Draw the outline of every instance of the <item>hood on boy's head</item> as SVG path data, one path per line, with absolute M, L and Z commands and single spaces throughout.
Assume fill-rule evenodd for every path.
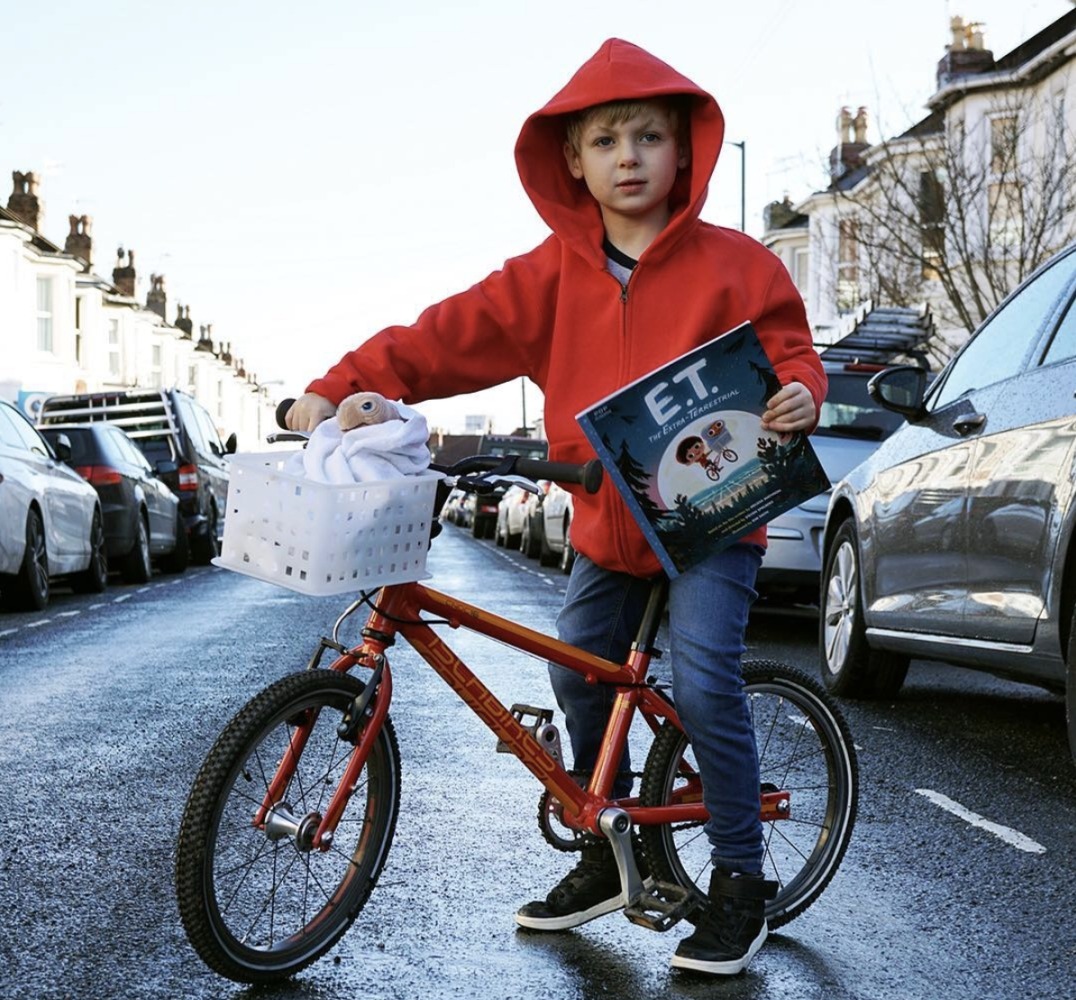
M 540 214 L 554 232 L 589 255 L 587 248 L 595 246 L 593 232 L 596 225 L 600 245 L 601 213 L 582 181 L 574 179 L 568 170 L 563 151 L 566 138 L 566 115 L 597 104 L 618 100 L 642 100 L 681 93 L 691 96 L 690 137 L 690 163 L 678 179 L 670 199 L 674 214 L 669 229 L 698 217 L 705 199 L 707 187 L 721 149 L 724 127 L 722 112 L 713 97 L 677 71 L 638 46 L 619 39 L 610 39 L 576 72 L 566 86 L 524 123 L 514 151 L 522 184 Z

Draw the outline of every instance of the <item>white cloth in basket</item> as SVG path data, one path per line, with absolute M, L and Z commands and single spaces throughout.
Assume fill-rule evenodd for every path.
M 335 419 L 325 420 L 314 429 L 304 450 L 289 457 L 283 471 L 317 482 L 339 484 L 388 480 L 425 471 L 429 467 L 428 428 L 424 415 L 401 403 L 395 403 L 401 418 L 357 427 L 344 432 Z

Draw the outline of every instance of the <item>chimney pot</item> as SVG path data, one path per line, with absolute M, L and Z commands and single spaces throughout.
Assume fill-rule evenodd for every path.
M 34 231 L 39 233 L 44 213 L 44 205 L 38 194 L 39 179 L 34 172 L 13 171 L 13 189 L 7 204 L 8 210 Z

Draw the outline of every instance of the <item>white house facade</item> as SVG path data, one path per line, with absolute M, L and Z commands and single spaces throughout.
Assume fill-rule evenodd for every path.
M 1041 262 L 1076 238 L 1076 14 L 1073 10 L 998 59 L 986 48 L 981 26 L 953 17 L 951 41 L 937 67 L 937 89 L 926 104 L 929 114 L 898 137 L 868 143 L 866 109 L 840 109 L 837 143 L 830 157 L 830 184 L 797 204 L 771 205 L 763 241 L 782 257 L 803 293 L 816 342 L 832 343 L 844 336 L 871 306 L 918 306 L 934 315 L 936 335 L 931 354 L 938 363 L 944 362 L 996 305 Z
M 136 299 L 137 276 L 133 252 L 120 252 L 110 280 L 93 270 L 92 219 L 70 216 L 70 230 L 63 249 L 41 234 L 41 207 L 36 176 L 16 171 L 7 207 L 0 206 L 0 397 L 12 401 L 32 418 L 41 399 L 51 395 L 129 387 L 176 387 L 196 396 L 214 418 L 222 439 L 235 432 L 242 448 L 254 451 L 274 425 L 275 398 L 232 355 L 229 346 L 214 343 L 208 325 L 194 331 L 189 308 L 177 307 L 174 321 L 168 322 L 164 276 L 152 274 L 145 302 Z

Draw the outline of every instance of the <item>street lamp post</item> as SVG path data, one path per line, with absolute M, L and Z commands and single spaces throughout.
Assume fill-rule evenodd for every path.
M 745 187 L 746 165 L 746 140 L 737 141 L 725 140 L 725 144 L 736 146 L 740 152 L 740 164 L 741 198 L 740 210 L 741 220 L 741 231 L 746 233 L 746 196 Z

